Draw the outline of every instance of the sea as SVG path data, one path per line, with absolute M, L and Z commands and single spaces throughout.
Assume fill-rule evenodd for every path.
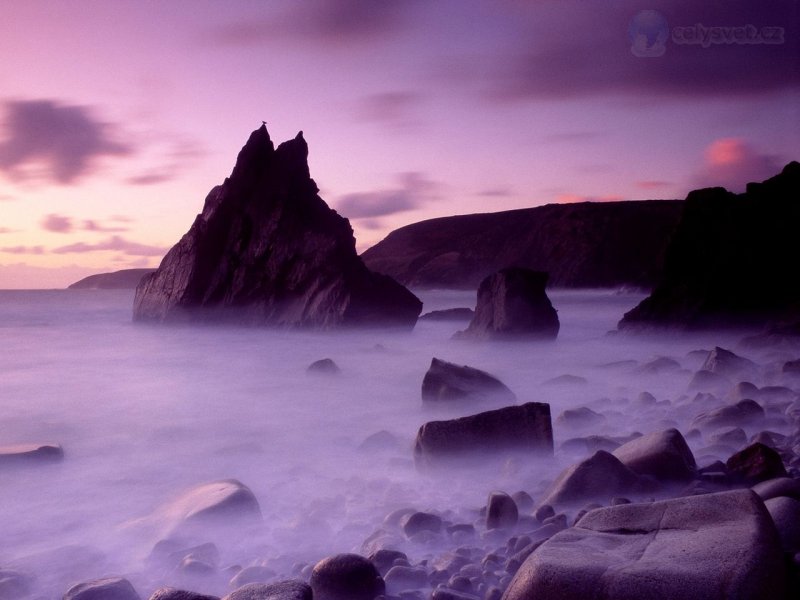
M 30 577 L 30 597 L 59 598 L 72 582 L 113 575 L 128 576 L 146 592 L 155 582 L 147 558 L 162 535 L 148 518 L 193 485 L 233 478 L 251 488 L 261 507 L 264 525 L 244 538 L 219 544 L 220 565 L 270 564 L 289 572 L 333 553 L 356 551 L 391 511 L 409 507 L 469 518 L 480 510 L 492 490 L 527 491 L 537 499 L 562 469 L 579 458 L 558 448 L 565 440 L 584 435 L 622 436 L 676 426 L 685 432 L 695 414 L 687 406 L 689 380 L 712 346 L 735 346 L 740 335 L 614 334 L 617 321 L 645 295 L 623 290 L 549 290 L 562 329 L 556 341 L 477 343 L 450 339 L 465 323 L 420 321 L 412 332 L 365 330 L 342 332 L 308 332 L 221 326 L 158 326 L 133 323 L 131 290 L 0 290 L 0 444 L 61 444 L 65 457 L 58 463 L 0 467 L 0 570 L 14 570 Z M 484 370 L 503 380 L 521 402 L 545 402 L 551 405 L 556 451 L 553 458 L 482 463 L 431 471 L 415 467 L 412 449 L 417 430 L 426 421 L 469 414 L 475 407 L 426 408 L 421 401 L 421 383 L 433 357 Z M 417 291 L 427 311 L 475 305 L 474 291 Z M 582 427 L 560 417 L 564 411 L 587 406 L 602 416 L 601 422 Z M 308 364 L 324 357 L 333 359 L 342 371 L 334 376 L 309 375 Z M 663 356 L 676 360 L 680 368 L 651 372 L 642 367 Z M 659 400 L 645 410 L 637 400 L 644 391 Z M 366 439 L 383 430 L 384 444 L 363 446 Z

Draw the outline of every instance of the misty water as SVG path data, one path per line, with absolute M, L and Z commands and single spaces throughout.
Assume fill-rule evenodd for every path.
M 131 322 L 132 291 L 0 291 L 0 447 L 20 443 L 59 443 L 66 454 L 60 463 L 0 468 L 0 569 L 12 568 L 36 575 L 35 591 L 45 597 L 59 597 L 71 582 L 110 575 L 128 575 L 143 595 L 152 590 L 145 559 L 164 532 L 146 518 L 192 485 L 235 477 L 256 493 L 265 523 L 219 543 L 221 566 L 264 560 L 288 576 L 293 564 L 317 560 L 335 552 L 356 550 L 390 511 L 407 506 L 472 518 L 491 490 L 528 491 L 536 498 L 563 467 L 582 457 L 557 451 L 562 441 L 584 434 L 624 435 L 676 426 L 685 432 L 699 410 L 688 402 L 687 383 L 705 358 L 695 350 L 735 345 L 741 335 L 605 335 L 643 295 L 610 291 L 550 291 L 562 323 L 556 342 L 469 343 L 449 339 L 464 323 L 420 321 L 413 332 L 369 331 L 342 333 L 305 333 L 243 328 L 142 326 Z M 416 431 L 425 420 L 473 413 L 472 406 L 436 413 L 421 406 L 421 380 L 433 356 L 483 369 L 498 377 L 515 392 L 519 400 L 551 403 L 557 456 L 548 460 L 518 460 L 496 465 L 417 472 L 411 448 Z M 474 305 L 474 292 L 420 292 L 427 310 Z M 571 427 L 558 422 L 562 410 L 586 405 L 606 416 L 604 422 L 590 427 Z M 366 450 L 358 448 L 367 437 L 383 429 L 397 437 L 398 446 Z M 343 371 L 332 377 L 308 375 L 307 365 L 323 357 L 331 357 Z M 639 366 L 664 355 L 678 360 L 683 369 L 657 373 L 642 372 Z M 713 450 L 703 451 L 706 441 L 690 441 L 701 464 L 714 458 Z M 566 374 L 585 378 L 587 382 L 553 386 L 545 381 Z M 635 400 L 642 391 L 650 391 L 661 403 L 643 407 Z M 754 360 L 775 358 L 766 350 Z

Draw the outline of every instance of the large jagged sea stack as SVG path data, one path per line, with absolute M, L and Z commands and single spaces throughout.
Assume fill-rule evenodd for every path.
M 201 214 L 197 216 L 191 228 L 167 254 L 156 272 L 142 279 L 135 293 L 133 320 L 155 322 L 219 322 L 299 328 L 327 329 L 344 326 L 386 326 L 413 327 L 421 310 L 421 301 L 392 278 L 369 271 L 357 254 L 350 222 L 327 206 L 310 174 L 307 162 L 308 147 L 301 133 L 275 148 L 264 125 L 252 133 L 239 155 L 231 176 L 208 194 Z

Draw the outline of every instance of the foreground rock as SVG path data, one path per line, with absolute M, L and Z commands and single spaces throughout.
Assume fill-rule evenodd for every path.
M 64 452 L 60 445 L 47 444 L 43 445 L 35 444 L 21 444 L 10 446 L 0 446 L 0 466 L 45 463 L 57 462 L 62 460 L 64 456 Z
M 87 582 L 80 583 L 70 588 L 64 595 L 63 600 L 140 600 L 139 596 L 132 585 L 127 579 L 117 577 L 94 580 Z
M 489 400 L 507 404 L 516 402 L 516 397 L 511 390 L 495 377 L 483 371 L 467 366 L 461 366 L 438 359 L 434 357 L 422 383 L 422 402 L 442 404 L 454 401 L 485 401 Z
M 502 408 L 456 419 L 425 423 L 418 431 L 414 447 L 415 461 L 419 467 L 449 459 L 479 456 L 487 457 L 493 454 L 515 451 L 553 455 L 553 436 L 549 404 L 531 402 L 520 405 Z
M 312 600 L 313 596 L 311 587 L 303 582 L 295 580 L 288 580 L 271 584 L 254 583 L 243 586 L 235 590 L 223 598 L 223 600 Z
M 696 329 L 724 326 L 765 326 L 773 321 L 796 320 L 800 297 L 800 282 L 787 271 L 787 266 L 800 263 L 800 250 L 795 233 L 800 222 L 800 163 L 790 162 L 779 175 L 760 183 L 748 184 L 746 193 L 737 195 L 720 188 L 710 188 L 689 192 L 681 220 L 667 250 L 663 277 L 649 297 L 624 316 L 619 326 L 624 329 L 658 326 L 668 326 Z
M 168 587 L 161 587 L 153 592 L 149 598 L 149 600 L 219 600 L 219 597 L 213 596 L 203 595 L 195 592 Z
M 314 600 L 373 600 L 384 593 L 385 589 L 384 581 L 373 564 L 367 559 L 357 554 L 340 554 L 324 559 L 316 564 L 311 575 L 311 585 Z
M 660 598 L 674 600 L 781 599 L 786 597 L 786 579 L 780 541 L 775 527 L 762 501 L 750 489 L 682 498 L 647 504 L 631 504 L 599 509 L 589 512 L 572 528 L 558 533 L 533 552 L 518 571 L 502 600 L 528 600 L 532 598 L 558 598 L 562 600 L 630 600 L 646 598 Z
M 302 134 L 275 149 L 265 126 L 253 132 L 240 153 L 231 176 L 209 193 L 202 211 L 186 235 L 167 253 L 157 271 L 145 277 L 137 288 L 134 303 L 134 320 L 160 322 L 217 321 L 286 327 L 331 328 L 342 326 L 387 326 L 413 327 L 421 310 L 421 302 L 403 286 L 387 276 L 371 273 L 356 254 L 354 237 L 349 222 L 328 207 L 319 195 L 307 165 L 308 148 Z
M 478 290 L 477 304 L 474 317 L 466 330 L 458 333 L 457 337 L 463 339 L 485 339 L 556 338 L 560 327 L 557 314 L 545 292 L 548 277 L 546 273 L 520 268 L 506 268 L 482 280 Z

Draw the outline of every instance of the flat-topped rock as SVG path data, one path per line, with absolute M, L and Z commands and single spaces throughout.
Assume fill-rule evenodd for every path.
M 507 268 L 485 278 L 479 286 L 475 314 L 467 329 L 454 336 L 460 339 L 521 339 L 530 338 L 551 339 L 556 337 L 560 327 L 557 314 L 545 292 L 548 274 L 521 268 Z
M 424 424 L 417 433 L 414 450 L 415 460 L 418 466 L 455 459 L 479 456 L 486 458 L 511 451 L 536 454 L 553 455 L 553 436 L 549 404 L 530 402 L 521 405 L 501 408 L 451 420 L 433 421 Z
M 532 553 L 517 572 L 504 595 L 502 600 L 529 600 L 535 598 L 557 598 L 561 600 L 636 600 L 644 599 L 697 600 L 725 600 L 736 598 L 741 600 L 786 599 L 786 575 L 778 533 L 762 501 L 750 489 L 727 492 L 680 498 L 647 504 L 626 504 L 590 511 L 574 527 L 556 534 Z
M 219 322 L 297 328 L 327 329 L 345 326 L 382 326 L 413 327 L 422 307 L 421 302 L 403 286 L 387 276 L 370 272 L 357 254 L 351 224 L 326 205 L 308 171 L 308 145 L 301 134 L 275 148 L 264 125 L 253 133 L 239 154 L 234 170 L 224 183 L 212 189 L 191 228 L 166 255 L 155 273 L 145 276 L 137 287 L 133 310 L 134 320 L 152 322 Z

